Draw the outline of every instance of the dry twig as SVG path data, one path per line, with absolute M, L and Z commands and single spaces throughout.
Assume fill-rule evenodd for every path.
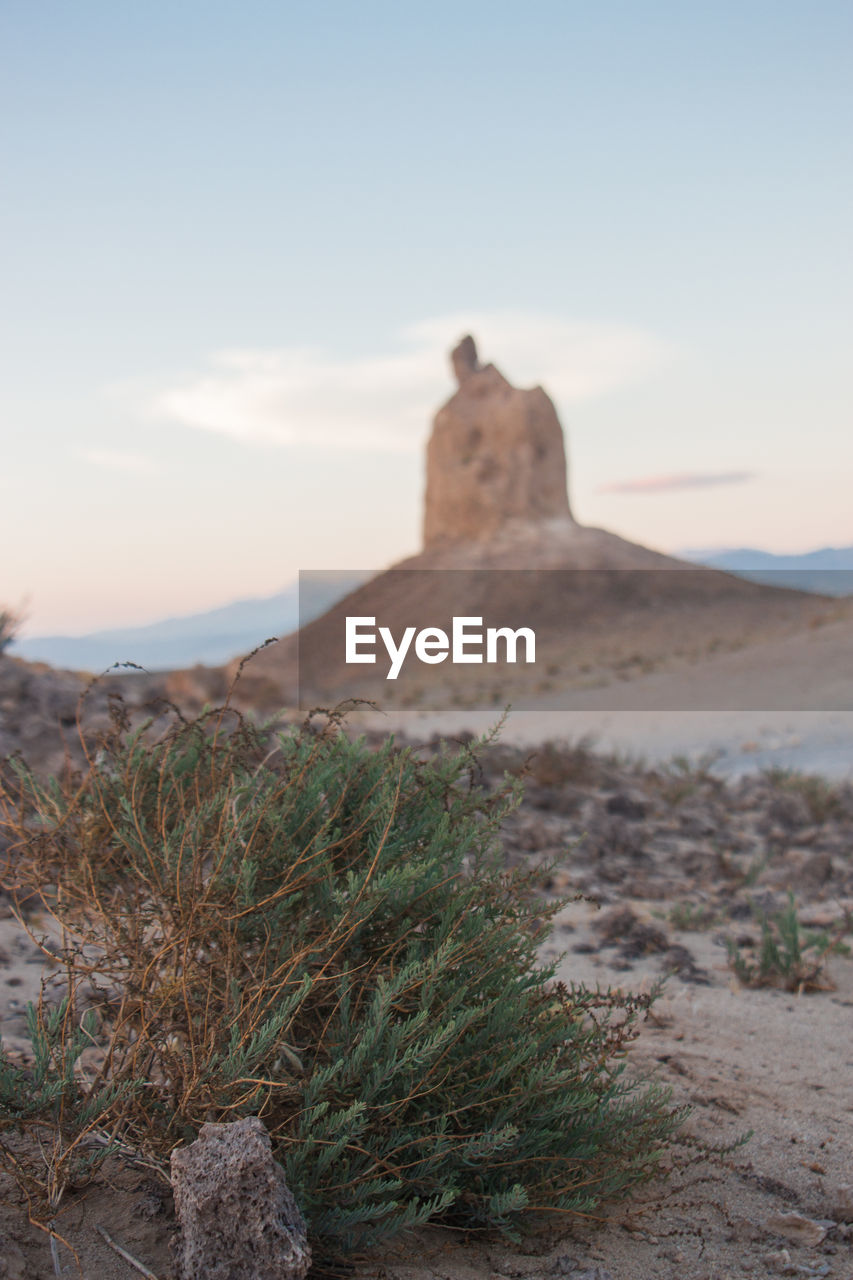
M 109 1246 L 148 1280 L 158 1280 L 157 1275 L 153 1272 L 116 1242 L 100 1224 L 96 1224 L 96 1230 L 104 1239 Z

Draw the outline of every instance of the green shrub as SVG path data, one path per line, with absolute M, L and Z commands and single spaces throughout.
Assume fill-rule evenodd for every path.
M 32 1208 L 40 1199 L 51 1217 L 57 1210 L 67 1185 L 78 1186 L 97 1170 L 106 1157 L 119 1149 L 116 1143 L 102 1137 L 101 1129 L 122 1093 L 127 1094 L 133 1085 L 117 1086 L 101 1080 L 95 1087 L 86 1087 L 80 1079 L 81 1056 L 92 1045 L 96 1019 L 89 1010 L 78 1025 L 70 1023 L 71 1003 L 66 997 L 53 1007 L 28 1005 L 27 1020 L 33 1062 L 25 1067 L 10 1059 L 0 1043 L 0 1152 L 14 1173 Z M 16 1140 L 24 1135 L 32 1140 L 29 1146 Z
M 648 999 L 564 987 L 536 957 L 555 910 L 534 897 L 530 875 L 503 871 L 498 826 L 519 795 L 514 781 L 497 795 L 478 790 L 471 750 L 424 759 L 387 741 L 378 751 L 347 739 L 335 715 L 319 733 L 308 724 L 273 741 L 222 710 L 177 723 L 159 741 L 127 730 L 119 709 L 86 774 L 43 784 L 20 765 L 1 788 L 3 824 L 21 894 L 39 889 L 64 930 L 67 1014 L 52 1024 L 56 1073 L 70 1060 L 64 1050 L 88 1007 L 86 1069 L 75 1074 L 78 1101 L 98 1098 L 86 1120 L 91 1138 L 104 1134 L 164 1170 L 170 1149 L 193 1139 L 203 1121 L 259 1115 L 316 1238 L 347 1249 L 431 1218 L 513 1232 L 525 1212 L 556 1210 L 585 1214 L 655 1173 L 659 1151 L 682 1121 L 664 1089 L 626 1075 L 624 1052 Z M 8 1130 L 22 1120 L 6 1089 L 0 1115 Z M 51 1015 L 44 999 L 33 1024 L 37 1036 Z

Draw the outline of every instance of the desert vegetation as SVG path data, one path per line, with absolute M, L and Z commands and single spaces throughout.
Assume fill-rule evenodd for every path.
M 6 763 L 0 792 L 7 889 L 54 969 L 29 1015 L 27 1060 L 0 1055 L 0 1152 L 29 1197 L 31 1216 L 50 1231 L 62 1196 L 91 1178 L 107 1156 L 140 1161 L 166 1179 L 170 1151 L 194 1138 L 202 1122 L 256 1115 L 262 1119 L 315 1238 L 326 1248 L 349 1250 L 431 1219 L 513 1233 L 525 1216 L 550 1211 L 583 1216 L 649 1178 L 683 1117 L 665 1089 L 629 1075 L 624 1053 L 653 997 L 561 985 L 538 956 L 562 901 L 537 894 L 543 867 L 506 869 L 497 836 L 519 803 L 520 783 L 509 775 L 484 786 L 477 744 L 430 753 L 347 738 L 337 714 L 270 736 L 224 708 L 189 720 L 175 714 L 165 734 L 130 726 L 123 705 L 115 699 L 110 729 L 86 745 L 85 766 L 42 781 L 19 760 Z
M 4 654 L 15 639 L 20 629 L 21 621 L 20 613 L 6 606 L 0 606 L 0 657 Z
M 789 991 L 799 993 L 833 988 L 825 967 L 827 958 L 832 955 L 849 955 L 850 948 L 842 939 L 852 923 L 847 918 L 833 931 L 803 929 L 800 923 L 794 894 L 789 890 L 787 903 L 782 909 L 771 914 L 754 904 L 752 909 L 760 928 L 760 938 L 739 943 L 731 939 L 727 940 L 730 963 L 739 980 L 750 986 L 777 985 Z

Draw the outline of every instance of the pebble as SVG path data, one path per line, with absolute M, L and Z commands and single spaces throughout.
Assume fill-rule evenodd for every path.
M 792 1212 L 781 1214 L 774 1214 L 767 1218 L 764 1225 L 771 1232 L 793 1242 L 812 1247 L 819 1245 L 826 1236 L 827 1228 L 821 1223 Z
M 794 1262 L 787 1248 L 765 1255 L 764 1262 L 776 1274 L 783 1276 L 800 1276 L 810 1278 L 814 1280 L 821 1280 L 831 1274 L 831 1264 L 827 1262 L 813 1265 Z
M 830 1211 L 833 1218 L 844 1223 L 853 1223 L 853 1184 L 841 1184 L 833 1192 L 830 1199 Z

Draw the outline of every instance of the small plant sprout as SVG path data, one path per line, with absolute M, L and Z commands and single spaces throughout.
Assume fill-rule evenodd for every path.
M 799 993 L 820 990 L 833 990 L 833 984 L 825 972 L 825 959 L 832 954 L 849 954 L 849 947 L 842 941 L 843 927 L 832 934 L 822 931 L 807 931 L 800 926 L 794 895 L 789 891 L 787 905 L 771 916 L 753 904 L 753 914 L 759 924 L 761 937 L 752 947 L 741 947 L 731 940 L 726 943 L 729 955 L 729 962 L 739 980 L 746 986 L 778 986 L 787 991 Z

